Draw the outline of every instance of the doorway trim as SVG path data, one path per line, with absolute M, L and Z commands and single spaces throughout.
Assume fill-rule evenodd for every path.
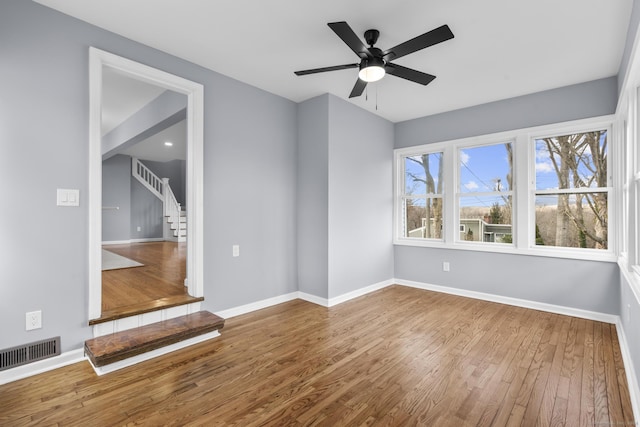
M 101 317 L 102 282 L 101 277 L 102 210 L 102 166 L 101 131 L 102 79 L 103 66 L 113 68 L 130 76 L 135 79 L 165 88 L 187 96 L 187 138 L 186 189 L 187 221 L 189 225 L 187 240 L 187 277 L 186 284 L 190 295 L 197 297 L 204 297 L 203 276 L 203 136 L 204 114 L 204 87 L 200 84 L 93 47 L 89 47 L 89 190 L 88 198 L 89 220 L 89 259 L 88 320 Z

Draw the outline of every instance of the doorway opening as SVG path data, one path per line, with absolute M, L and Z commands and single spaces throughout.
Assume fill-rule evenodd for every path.
M 134 306 L 135 300 L 146 299 L 161 304 L 176 294 L 203 299 L 202 268 L 202 211 L 203 89 L 202 85 L 95 48 L 90 48 L 90 158 L 89 213 L 90 217 L 89 266 L 89 321 L 99 319 L 115 305 Z M 121 89 L 130 94 L 134 92 L 127 84 L 143 88 L 149 92 L 127 107 L 133 111 L 121 112 L 128 120 L 113 119 L 110 115 L 120 96 L 112 81 L 126 82 Z M 159 141 L 166 150 L 161 151 L 150 149 Z M 166 154 L 176 146 L 170 157 L 155 158 L 152 156 Z M 129 260 L 139 265 L 126 265 Z M 114 267 L 103 272 L 103 267 Z

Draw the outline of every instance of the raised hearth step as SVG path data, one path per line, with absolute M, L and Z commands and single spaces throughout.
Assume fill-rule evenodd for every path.
M 95 367 L 100 367 L 167 346 L 201 335 L 222 329 L 225 320 L 207 311 L 201 311 L 132 329 L 90 339 L 85 342 L 85 353 Z

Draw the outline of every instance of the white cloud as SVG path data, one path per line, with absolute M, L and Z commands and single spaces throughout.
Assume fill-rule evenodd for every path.
M 540 146 L 536 147 L 536 150 L 535 155 L 537 160 L 542 160 L 549 159 L 551 155 L 547 147 L 543 145 L 544 146 Z
M 473 181 L 470 181 L 465 184 L 464 183 L 464 187 L 468 190 L 474 190 L 479 188 L 479 187 L 477 183 Z
M 460 153 L 460 161 L 465 164 L 468 164 L 470 157 L 466 152 L 461 150 Z
M 549 162 L 546 162 L 542 163 L 536 163 L 536 172 L 544 173 L 548 173 L 554 171 L 552 164 Z

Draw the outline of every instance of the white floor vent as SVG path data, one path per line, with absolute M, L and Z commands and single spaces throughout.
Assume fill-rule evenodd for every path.
M 9 369 L 36 361 L 59 355 L 61 354 L 60 345 L 60 336 L 54 338 L 35 342 L 3 350 L 0 350 L 0 371 Z

